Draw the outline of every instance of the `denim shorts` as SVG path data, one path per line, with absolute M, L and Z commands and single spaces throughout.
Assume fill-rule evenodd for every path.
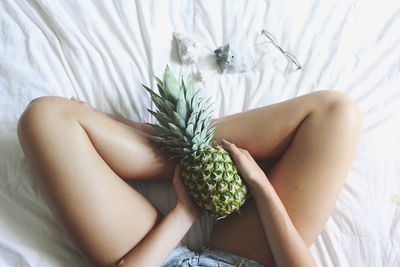
M 190 250 L 185 246 L 181 246 L 172 251 L 172 252 L 163 264 L 162 267 L 215 267 L 234 267 L 238 266 L 243 267 L 263 267 L 263 265 L 253 260 L 238 256 L 227 252 L 215 250 L 204 250 L 200 252 L 194 252 Z

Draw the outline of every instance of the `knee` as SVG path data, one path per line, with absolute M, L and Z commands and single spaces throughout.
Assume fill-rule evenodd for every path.
M 17 127 L 18 137 L 24 132 L 33 129 L 31 128 L 39 127 L 43 122 L 50 123 L 49 117 L 59 114 L 65 111 L 64 107 L 67 100 L 68 99 L 63 97 L 57 96 L 44 96 L 33 99 L 29 103 L 18 119 Z
M 43 108 L 44 107 L 48 107 L 51 105 L 55 105 L 55 104 L 59 105 L 63 102 L 68 101 L 68 99 L 64 97 L 58 96 L 41 96 L 36 98 L 35 98 L 29 102 L 29 103 L 26 108 L 27 109 L 28 109 L 32 107 L 38 108 L 37 107 Z
M 350 96 L 346 93 L 338 91 L 330 90 L 320 91 L 318 96 L 318 100 L 317 111 L 321 114 L 328 120 L 332 118 L 339 119 L 343 124 L 354 127 L 358 129 L 362 128 L 362 114 L 357 105 Z
M 35 98 L 29 102 L 30 103 L 26 106 L 28 107 L 34 104 L 35 105 L 39 103 L 42 103 L 47 102 L 54 98 L 56 96 L 41 96 L 36 98 Z

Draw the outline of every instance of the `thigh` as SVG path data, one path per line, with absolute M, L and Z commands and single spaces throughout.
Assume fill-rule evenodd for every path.
M 273 160 L 281 156 L 283 151 L 287 148 L 301 122 L 315 105 L 317 98 L 321 96 L 321 92 L 307 95 L 288 100 L 283 102 L 261 107 L 230 115 L 215 120 L 216 132 L 214 139 L 219 143 L 222 138 L 233 141 L 239 147 L 246 148 L 257 160 Z
M 226 117 L 219 122 L 220 126 L 217 131 L 216 139 L 225 138 L 248 150 L 252 155 L 260 160 L 273 158 L 277 159 L 276 164 L 268 170 L 267 175 L 286 208 L 296 228 L 306 244 L 310 245 L 322 229 L 335 204 L 339 192 L 343 185 L 356 144 L 360 127 L 358 110 L 347 95 L 336 92 L 325 91 L 309 94 L 276 104 Z M 274 262 L 270 247 L 264 232 L 254 203 L 250 200 L 242 207 L 241 214 L 235 214 L 217 222 L 211 236 L 209 246 L 215 249 L 223 250 L 260 261 L 268 266 L 274 266 Z

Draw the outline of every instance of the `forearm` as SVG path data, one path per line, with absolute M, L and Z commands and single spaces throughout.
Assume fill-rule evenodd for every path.
M 170 253 L 175 248 L 194 222 L 196 220 L 186 214 L 183 210 L 177 206 L 171 210 L 155 228 L 151 230 L 148 234 L 124 259 L 124 267 L 142 266 L 144 267 L 161 266 Z
M 317 266 L 305 243 L 297 231 L 290 218 L 283 204 L 271 184 L 265 183 L 262 185 L 256 185 L 251 188 L 252 192 L 264 230 L 276 263 L 278 267 L 287 266 Z

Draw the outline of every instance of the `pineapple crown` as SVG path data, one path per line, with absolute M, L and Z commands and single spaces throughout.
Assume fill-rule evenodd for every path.
M 150 94 L 152 100 L 158 110 L 154 111 L 149 109 L 148 110 L 157 120 L 157 124 L 151 124 L 156 132 L 149 138 L 154 142 L 160 146 L 162 150 L 169 152 L 173 157 L 184 158 L 198 150 L 202 149 L 210 145 L 214 136 L 214 127 L 211 123 L 212 115 L 211 103 L 211 98 L 206 100 L 200 96 L 198 90 L 194 92 L 191 75 L 185 82 L 182 76 L 179 83 L 175 77 L 167 64 L 162 80 L 155 76 L 159 93 L 159 95 L 143 84 L 142 85 Z

